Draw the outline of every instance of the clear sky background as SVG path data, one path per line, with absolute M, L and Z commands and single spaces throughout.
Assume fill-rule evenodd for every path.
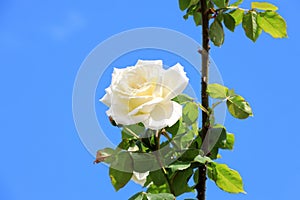
M 110 183 L 107 166 L 101 165 L 93 165 L 93 157 L 85 148 L 79 138 L 73 121 L 72 110 L 72 93 L 74 81 L 81 64 L 90 51 L 104 40 L 113 35 L 129 29 L 151 26 L 169 28 L 183 33 L 200 42 L 201 29 L 195 27 L 192 20 L 184 21 L 176 0 L 159 0 L 143 1 L 139 0 L 91 1 L 33 1 L 0 0 L 0 55 L 1 59 L 0 88 L 1 93 L 0 138 L 0 200 L 37 200 L 70 199 L 74 200 L 91 199 L 126 199 L 141 189 L 138 185 L 131 183 L 116 193 Z M 262 200 L 299 199 L 300 162 L 299 158 L 300 133 L 298 129 L 300 108 L 299 103 L 299 44 L 299 1 L 295 0 L 286 1 L 272 0 L 280 8 L 279 13 L 287 20 L 289 39 L 275 40 L 264 32 L 255 44 L 245 37 L 240 26 L 235 33 L 226 32 L 225 45 L 220 48 L 212 48 L 212 56 L 222 75 L 225 84 L 244 96 L 251 104 L 254 111 L 254 117 L 244 121 L 235 120 L 228 115 L 225 124 L 228 130 L 236 134 L 236 144 L 233 152 L 222 153 L 223 157 L 222 161 L 240 172 L 244 180 L 247 195 L 230 195 L 218 189 L 212 182 L 208 181 L 207 199 L 242 200 Z M 250 7 L 250 1 L 246 0 L 242 7 Z M 96 99 L 102 96 L 104 91 L 97 91 Z M 98 119 L 107 124 L 106 118 Z

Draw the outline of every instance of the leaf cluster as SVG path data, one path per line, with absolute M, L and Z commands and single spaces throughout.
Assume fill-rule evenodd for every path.
M 180 94 L 172 100 L 182 105 L 183 109 L 182 117 L 172 126 L 156 131 L 147 129 L 141 124 L 122 126 L 122 140 L 116 149 L 111 149 L 107 148 L 99 151 L 95 163 L 104 162 L 110 164 L 109 174 L 112 184 L 117 191 L 125 186 L 132 178 L 135 172 L 142 173 L 149 172 L 144 187 L 146 187 L 146 192 L 139 192 L 129 199 L 140 199 L 144 200 L 153 199 L 172 199 L 184 193 L 193 192 L 197 184 L 199 174 L 198 167 L 204 164 L 207 168 L 207 176 L 216 183 L 218 187 L 227 192 L 234 193 L 244 193 L 241 176 L 237 172 L 231 169 L 227 165 L 218 163 L 214 161 L 220 157 L 219 150 L 233 150 L 235 137 L 232 133 L 228 133 L 225 127 L 212 121 L 204 141 L 202 141 L 202 130 L 198 125 L 198 118 L 201 110 L 207 113 L 213 119 L 213 111 L 220 103 L 213 104 L 211 108 L 207 110 L 200 104 L 194 101 L 194 99 L 184 94 Z M 242 97 L 226 87 L 218 84 L 209 84 L 207 92 L 210 97 L 227 103 L 228 109 L 232 116 L 240 119 L 244 119 L 252 115 L 251 109 L 248 103 Z M 192 179 L 195 184 L 190 184 Z
M 224 43 L 225 37 L 224 27 L 228 29 L 229 31 L 234 32 L 236 27 L 241 24 L 244 30 L 246 36 L 254 42 L 255 42 L 263 31 L 269 34 L 275 38 L 283 38 L 287 37 L 287 26 L 285 20 L 277 13 L 278 7 L 270 3 L 264 2 L 251 2 L 251 9 L 245 9 L 240 7 L 244 0 L 239 0 L 231 4 L 229 0 L 206 0 L 209 11 L 203 11 L 201 8 L 200 0 L 179 0 L 179 6 L 181 10 L 187 12 L 183 17 L 187 20 L 191 15 L 193 18 L 196 26 L 202 25 L 202 20 L 203 12 L 209 12 L 209 17 L 211 21 L 209 31 L 209 35 L 210 39 L 215 46 L 220 46 Z

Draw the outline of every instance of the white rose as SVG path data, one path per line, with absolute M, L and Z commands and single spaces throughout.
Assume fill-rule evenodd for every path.
M 139 60 L 136 65 L 122 69 L 115 68 L 112 77 L 111 85 L 106 89 L 106 93 L 100 101 L 110 107 L 106 114 L 112 117 L 116 122 L 117 124 L 128 125 L 134 124 L 142 122 L 146 128 L 157 130 L 175 124 L 182 115 L 182 109 L 181 105 L 171 100 L 173 98 L 182 93 L 188 83 L 188 79 L 182 67 L 179 63 L 165 70 L 161 60 L 151 60 L 147 61 Z

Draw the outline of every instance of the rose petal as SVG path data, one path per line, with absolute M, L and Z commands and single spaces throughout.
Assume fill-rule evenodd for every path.
M 106 105 L 106 106 L 110 107 L 111 105 L 111 96 L 112 92 L 110 87 L 109 87 L 105 89 L 106 93 L 99 101 L 100 101 Z
M 145 183 L 148 175 L 149 175 L 149 172 L 141 173 L 140 173 L 133 171 L 133 173 L 132 180 L 136 183 L 142 185 L 140 186 L 144 186 Z
M 134 115 L 139 112 L 146 113 L 148 113 L 152 111 L 157 104 L 165 100 L 159 97 L 155 98 L 151 97 L 153 99 L 151 100 L 146 102 L 132 110 L 129 114 L 130 115 Z M 136 97 L 135 100 L 137 100 Z
M 117 124 L 128 125 L 135 124 L 143 121 L 149 117 L 149 114 L 147 113 L 143 113 L 130 116 L 128 115 L 129 111 L 128 103 L 128 99 L 126 99 L 120 98 L 120 96 L 112 94 L 112 100 L 110 109 L 107 112 L 107 114 L 111 114 L 109 115 L 114 119 Z
M 171 101 L 168 102 L 163 104 L 162 103 L 157 105 L 156 106 L 152 111 L 150 114 L 149 118 L 143 122 L 145 126 L 146 127 L 155 130 L 161 129 L 167 126 L 169 126 L 169 127 L 173 125 L 179 120 L 182 115 L 182 106 L 179 104 L 175 102 Z
M 111 85 L 114 85 L 118 84 L 118 83 L 122 76 L 122 74 L 126 69 L 127 68 L 122 69 L 114 68 L 114 70 L 112 74 L 112 78 Z
M 164 91 L 163 98 L 167 99 L 171 99 L 182 93 L 184 89 L 185 89 L 187 85 L 189 80 L 184 71 L 182 66 L 178 63 L 177 64 L 170 68 L 165 71 L 163 78 L 162 85 L 164 89 Z
M 136 144 L 134 147 L 129 147 L 128 150 L 130 152 L 134 152 L 139 150 L 139 148 Z
M 162 68 L 163 64 L 162 65 L 162 60 L 138 60 L 136 64 L 136 66 L 140 66 L 153 67 L 157 67 L 157 66 L 161 68 Z

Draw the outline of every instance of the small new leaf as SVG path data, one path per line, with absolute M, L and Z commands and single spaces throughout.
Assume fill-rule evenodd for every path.
M 216 19 L 215 19 L 213 23 L 212 23 L 210 27 L 209 34 L 211 40 L 214 44 L 214 45 L 219 47 L 220 46 L 224 43 L 224 32 L 222 24 Z
M 244 14 L 242 25 L 247 37 L 253 41 L 254 43 L 257 40 L 262 31 L 260 27 L 258 26 L 257 21 L 257 13 L 254 11 L 249 11 L 248 13 Z
M 155 194 L 147 193 L 146 196 L 147 196 L 147 200 L 174 200 L 175 198 L 175 196 L 174 195 L 169 193 L 165 193 Z
M 287 37 L 287 26 L 285 21 L 280 15 L 275 12 L 271 11 L 265 11 L 267 12 L 259 13 L 257 20 L 258 25 L 266 32 L 270 34 L 272 37 L 277 38 L 283 38 Z
M 274 5 L 270 3 L 264 2 L 252 2 L 251 4 L 251 8 L 254 9 L 267 10 L 274 11 L 279 10 L 277 9 L 279 8 Z

